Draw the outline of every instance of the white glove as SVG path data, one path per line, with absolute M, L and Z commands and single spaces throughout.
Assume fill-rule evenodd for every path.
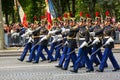
M 106 42 L 105 45 L 108 45 L 112 42 L 114 42 L 114 40 L 111 36 Z
M 56 41 L 60 41 L 64 39 L 63 38 L 61 34 L 60 35 L 56 35 L 58 36 L 58 40 Z
M 66 29 L 66 32 L 70 32 L 70 29 Z
M 31 36 L 28 41 L 28 43 L 30 43 L 34 41 Z
M 48 31 L 50 32 L 48 34 L 52 35 L 56 34 L 54 33 L 58 31 L 56 30 L 52 31 Z
M 67 40 L 64 44 L 65 45 L 69 44 Z
M 29 29 L 28 28 L 26 33 L 29 35 L 31 35 L 32 34 L 32 30 Z
M 60 28 L 62 29 L 62 33 L 65 33 L 65 28 Z
M 29 29 L 27 29 L 25 33 L 22 35 L 20 36 L 22 37 L 26 37 L 27 35 L 31 35 L 32 33 L 33 32 Z
M 26 36 L 27 35 L 23 34 L 21 36 L 22 38 Z
M 47 36 L 43 36 L 45 37 L 41 38 L 40 42 L 43 42 L 41 41 L 47 40 Z
M 84 41 L 79 48 L 87 47 L 88 45 L 89 44 L 85 41 Z
M 94 36 L 93 37 L 95 36 L 95 32 L 90 32 L 90 36 Z
M 53 31 L 49 31 L 49 33 L 48 34 L 52 35 L 53 33 Z
M 100 41 L 98 37 L 96 37 L 94 41 L 93 40 L 92 45 L 99 43 Z
M 56 36 L 53 37 L 52 43 L 57 42 L 58 38 L 57 34 Z

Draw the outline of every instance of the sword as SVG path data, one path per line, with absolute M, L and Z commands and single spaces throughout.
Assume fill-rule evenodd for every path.
M 74 50 L 67 54 L 69 55 L 75 51 L 77 50 L 76 48 L 75 50 Z M 81 47 L 82 46 L 78 47 L 78 49 L 78 51 Z M 87 45 L 87 47 L 88 47 L 88 46 Z M 84 47 L 82 47 L 82 48 L 83 48 Z
M 68 55 L 72 54 L 74 52 L 78 50 L 76 49 L 68 53 Z
M 40 42 L 39 40 L 31 49 L 35 48 Z
M 50 35 L 45 35 L 47 36 L 42 37 L 31 49 L 35 47 L 43 41 L 46 40 L 48 40 L 49 36 Z
M 101 49 L 102 45 L 101 47 L 96 50 L 96 51 L 91 54 L 92 57 L 94 55 Z
M 115 42 L 114 41 L 111 37 L 105 42 L 107 43 L 105 43 L 99 48 L 94 52 L 90 55 L 93 56 L 95 53 L 96 55 L 96 51 L 97 53 L 101 48 L 102 47 L 103 47 L 111 42 Z
M 56 48 L 64 43 L 61 43 L 55 46 L 55 48 Z

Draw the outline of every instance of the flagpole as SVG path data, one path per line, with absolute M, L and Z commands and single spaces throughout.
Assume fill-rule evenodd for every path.
M 17 10 L 18 22 L 21 22 L 20 19 L 18 6 L 18 0 L 16 0 L 16 4 Z

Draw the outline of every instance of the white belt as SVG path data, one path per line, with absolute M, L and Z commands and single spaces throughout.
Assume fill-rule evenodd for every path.
M 109 38 L 111 36 L 106 36 L 103 38 Z
M 46 35 L 40 35 L 40 37 L 44 37 Z
M 85 38 L 79 38 L 79 40 L 85 40 Z
M 29 39 L 31 37 L 27 37 L 24 39 Z
M 98 38 L 100 37 L 94 37 L 94 39 Z

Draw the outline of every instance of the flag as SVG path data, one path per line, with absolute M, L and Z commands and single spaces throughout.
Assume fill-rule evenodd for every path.
M 52 27 L 52 20 L 57 17 L 55 10 L 55 9 L 51 0 L 45 0 L 46 4 L 46 10 L 47 10 L 46 14 L 48 25 L 48 26 L 49 31 Z
M 22 8 L 22 7 L 19 2 L 18 0 L 17 1 L 18 10 L 21 22 L 21 23 L 23 26 L 24 27 L 28 27 L 27 18 L 25 13 Z

